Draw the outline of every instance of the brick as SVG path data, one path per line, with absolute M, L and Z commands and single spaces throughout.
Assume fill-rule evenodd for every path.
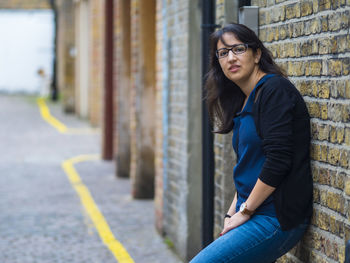
M 330 134 L 330 142 L 335 143 L 341 144 L 344 140 L 344 127 L 331 127 Z
M 329 185 L 330 183 L 330 174 L 329 170 L 325 169 L 320 169 L 319 172 L 318 183 L 325 185 Z
M 271 15 L 270 16 L 271 20 L 268 22 L 266 23 L 273 23 L 286 20 L 285 19 L 286 10 L 285 12 L 285 6 L 280 6 L 275 8 L 267 12 Z
M 305 71 L 305 66 L 304 62 L 300 61 L 293 61 L 295 62 L 289 61 L 288 64 L 288 72 L 287 70 L 288 75 L 293 76 L 300 76 L 304 75 Z
M 326 103 L 322 103 L 320 108 L 321 112 L 321 118 L 325 120 L 328 119 L 328 107 Z
M 327 161 L 328 151 L 328 147 L 325 145 L 321 145 L 320 148 L 320 161 L 326 162 Z
M 345 130 L 344 143 L 345 145 L 350 146 L 350 128 L 346 128 Z
M 330 10 L 331 8 L 331 2 L 328 0 L 320 0 L 319 3 L 319 11 Z
M 339 161 L 341 166 L 341 167 L 346 168 L 344 169 L 350 168 L 350 151 L 348 151 L 344 149 L 342 151 L 341 149 L 340 156 L 339 160 L 340 159 Z
M 342 53 L 350 50 L 349 49 L 349 48 L 347 44 L 347 40 L 348 42 L 349 40 L 347 35 L 340 35 L 342 36 L 337 36 L 335 41 L 337 44 L 337 49 L 338 53 Z
M 330 59 L 328 62 L 328 71 L 329 75 L 334 76 L 340 76 L 342 73 L 342 61 L 339 59 Z
M 340 154 L 340 150 L 336 148 L 330 147 L 329 146 L 329 150 L 327 158 L 328 163 L 329 163 L 333 165 L 337 165 L 339 162 Z
M 290 4 L 285 7 L 285 13 L 286 19 L 290 19 L 300 17 L 301 13 L 300 7 L 300 3 L 292 3 L 294 4 Z
M 320 203 L 320 193 L 318 189 L 314 188 L 313 193 L 313 198 L 314 202 L 319 203 Z
M 302 35 L 303 35 L 304 29 L 304 22 L 301 21 L 301 22 L 292 23 L 294 24 L 291 26 L 292 31 L 291 36 L 294 37 L 298 37 Z
M 305 76 L 320 76 L 322 71 L 322 61 L 320 60 L 313 60 L 315 61 L 310 61 L 306 63 L 305 72 Z
M 339 194 L 332 192 L 328 192 L 327 195 L 327 206 L 331 209 L 341 213 L 344 214 L 344 207 L 345 201 L 343 197 Z
M 347 178 L 346 183 L 345 181 L 345 186 L 344 190 L 347 195 L 350 196 L 350 178 Z
M 343 190 L 344 188 L 344 182 L 345 174 L 341 172 L 331 171 L 331 170 L 329 171 L 330 175 L 331 182 L 330 184 L 331 186 L 340 190 Z
M 328 54 L 330 45 L 330 38 L 326 37 L 322 38 L 320 38 L 319 41 L 319 45 L 318 50 L 319 48 L 319 54 Z
M 321 23 L 321 31 L 323 32 L 327 32 L 329 27 L 328 26 L 328 17 L 327 15 L 323 15 L 323 17 L 322 15 L 320 19 Z
M 302 17 L 305 16 L 309 15 L 313 13 L 313 5 L 312 1 L 302 1 L 301 4 L 301 15 Z
M 334 121 L 338 122 L 342 120 L 342 105 L 341 105 L 337 103 L 330 103 L 328 106 L 328 113 L 329 119 Z
M 350 106 L 345 104 L 346 105 L 342 105 L 342 121 L 346 123 L 349 123 L 350 121 Z
M 335 12 L 328 16 L 328 26 L 330 31 L 337 31 L 341 29 L 342 27 L 342 17 L 340 13 L 336 12 Z
M 345 98 L 350 98 L 350 82 L 349 81 L 345 81 Z
M 287 33 L 287 29 L 285 25 L 280 26 L 278 28 L 279 32 L 279 36 L 280 40 L 286 39 L 288 35 Z
M 318 118 L 320 117 L 320 105 L 318 103 L 314 102 L 307 102 L 306 105 L 307 103 L 308 110 L 311 117 Z
M 313 0 L 313 13 L 318 13 L 319 9 L 319 0 Z
M 328 86 L 328 83 L 326 82 L 318 82 L 319 89 L 317 90 L 319 90 L 318 95 L 319 98 L 324 98 L 326 99 L 330 97 L 330 90 Z
M 342 74 L 343 76 L 348 75 L 349 75 L 350 65 L 350 59 L 348 58 L 343 58 L 342 61 Z

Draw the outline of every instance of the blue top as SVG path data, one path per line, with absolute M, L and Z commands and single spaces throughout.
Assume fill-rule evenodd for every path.
M 256 90 L 258 86 L 262 85 L 266 80 L 274 76 L 273 74 L 266 75 L 258 82 L 249 96 L 246 104 L 241 112 L 237 113 L 237 116 L 233 119 L 234 123 L 233 132 L 232 144 L 237 156 L 237 163 L 234 169 L 234 180 L 237 192 L 237 198 L 236 211 L 238 211 L 241 204 L 246 201 L 255 185 L 265 161 L 265 158 L 262 147 L 262 141 L 257 133 L 252 112 Z M 262 214 L 276 217 L 276 214 L 272 194 L 259 206 L 255 213 L 258 214 Z

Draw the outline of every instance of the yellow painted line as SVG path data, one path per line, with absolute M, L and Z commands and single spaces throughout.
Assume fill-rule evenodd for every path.
M 63 169 L 72 185 L 78 194 L 83 205 L 97 230 L 102 241 L 107 246 L 119 263 L 135 263 L 121 243 L 116 239 L 111 231 L 109 226 L 103 215 L 95 203 L 87 187 L 83 183 L 79 175 L 75 169 L 74 164 L 81 162 L 88 161 L 99 160 L 99 155 L 81 155 L 67 160 L 62 163 Z
M 81 128 L 68 128 L 61 122 L 51 115 L 50 111 L 46 103 L 44 98 L 38 98 L 37 101 L 42 118 L 46 121 L 57 130 L 62 133 L 69 134 L 91 134 L 96 133 L 99 131 L 97 129 Z
M 42 118 L 55 128 L 60 132 L 63 133 L 67 132 L 67 127 L 62 123 L 55 118 L 50 114 L 50 111 L 45 102 L 45 99 L 43 98 L 38 98 L 37 101 L 37 103 L 39 107 Z

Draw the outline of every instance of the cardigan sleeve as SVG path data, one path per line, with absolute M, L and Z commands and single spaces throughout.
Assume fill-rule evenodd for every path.
M 258 179 L 273 187 L 277 187 L 288 173 L 292 167 L 293 145 L 293 124 L 293 110 L 295 105 L 293 93 L 290 90 L 294 88 L 290 82 L 286 79 L 277 79 L 279 80 L 269 82 L 261 93 L 260 108 L 260 129 L 263 139 L 262 145 L 264 154 L 266 158 Z

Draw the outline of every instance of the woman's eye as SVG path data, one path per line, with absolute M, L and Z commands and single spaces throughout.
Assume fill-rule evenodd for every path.
M 219 55 L 222 56 L 226 56 L 228 52 L 227 50 L 223 50 L 219 52 Z
M 234 50 L 234 52 L 241 53 L 242 53 L 246 50 L 245 49 L 244 47 L 236 47 Z

